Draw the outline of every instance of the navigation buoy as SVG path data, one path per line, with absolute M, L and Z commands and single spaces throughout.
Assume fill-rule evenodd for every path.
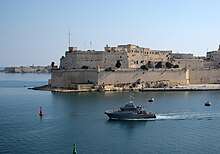
M 40 111 L 39 116 L 42 117 L 43 115 L 42 107 L 40 107 Z
M 73 144 L 73 154 L 77 154 L 76 148 L 76 144 Z

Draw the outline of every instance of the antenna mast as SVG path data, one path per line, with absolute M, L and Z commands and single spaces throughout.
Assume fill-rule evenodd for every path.
M 71 36 L 70 29 L 68 30 L 69 42 L 69 46 L 70 48 Z

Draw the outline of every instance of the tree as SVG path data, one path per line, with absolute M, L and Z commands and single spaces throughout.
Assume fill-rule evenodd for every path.
M 105 71 L 110 72 L 111 71 L 112 72 L 116 71 L 114 70 L 110 67 L 109 67 L 105 69 Z
M 121 64 L 120 60 L 117 60 L 115 67 L 118 68 L 122 67 L 121 66 Z
M 174 68 L 179 68 L 179 65 L 177 64 L 172 67 Z
M 113 68 L 109 67 L 104 70 L 106 71 L 112 71 L 112 69 Z
M 155 68 L 162 68 L 162 62 L 161 61 L 159 62 L 155 65 Z
M 148 69 L 147 65 L 141 65 L 141 67 L 140 68 L 144 70 L 148 70 Z
M 153 63 L 152 65 L 151 61 L 147 61 L 149 62 L 147 64 L 148 68 L 153 68 Z
M 173 64 L 169 62 L 166 62 L 165 65 L 167 68 L 172 68 L 173 66 Z
M 51 64 L 51 68 L 53 69 L 55 64 L 53 61 Z
M 86 66 L 82 66 L 81 69 L 88 69 L 90 67 Z

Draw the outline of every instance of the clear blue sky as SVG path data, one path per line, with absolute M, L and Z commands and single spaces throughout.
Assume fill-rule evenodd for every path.
M 59 65 L 59 60 L 64 53 L 68 46 L 68 29 L 70 28 L 72 35 L 71 44 L 83 50 L 90 49 L 89 41 L 92 41 L 92 49 L 97 50 L 104 50 L 104 45 L 116 46 L 119 44 L 125 44 L 132 43 L 144 47 L 148 47 L 152 49 L 159 49 L 172 50 L 175 52 L 193 53 L 195 55 L 205 55 L 207 50 L 217 50 L 220 40 L 220 0 L 34 0 L 0 0 L 0 66 L 41 65 L 49 65 L 53 61 Z

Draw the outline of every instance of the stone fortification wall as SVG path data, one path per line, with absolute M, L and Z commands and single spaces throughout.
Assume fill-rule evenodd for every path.
M 109 85 L 126 84 L 151 82 L 160 81 L 167 81 L 176 85 L 184 85 L 188 84 L 188 73 L 189 72 L 184 69 L 164 70 L 166 69 L 154 70 L 144 71 L 140 69 L 122 69 L 114 71 L 115 72 L 109 71 L 98 71 L 97 69 L 87 70 L 78 69 L 76 70 L 67 71 L 63 70 L 54 70 L 52 71 L 51 80 L 51 85 L 54 89 L 55 87 L 62 88 L 74 88 L 75 83 L 76 84 L 86 84 Z
M 204 63 L 204 68 L 215 68 L 215 62 L 211 60 L 205 60 Z
M 128 68 L 128 63 L 127 52 L 123 51 L 119 52 L 103 52 L 103 56 L 102 65 L 100 65 L 100 68 L 109 68 L 107 67 L 115 68 L 116 62 L 119 60 L 121 64 L 121 67 L 119 68 Z
M 207 52 L 206 58 L 209 60 L 213 61 L 214 63 L 214 67 L 216 68 L 220 68 L 220 44 L 219 47 L 217 51 L 213 51 Z
M 140 68 L 142 64 L 143 65 L 147 64 L 148 61 L 155 62 L 163 61 L 167 61 L 169 58 L 172 52 L 171 50 L 166 51 L 162 50 L 150 50 L 150 48 L 146 48 L 140 47 L 136 45 L 130 44 L 126 44 L 128 45 L 118 45 L 118 47 L 112 47 L 106 46 L 105 48 L 105 52 L 123 52 L 121 51 L 127 52 L 128 56 L 127 55 L 128 63 L 128 68 Z
M 85 52 L 77 52 L 77 59 L 76 64 L 77 62 L 77 68 L 79 69 L 83 67 L 84 66 L 88 66 L 90 68 L 95 69 L 98 65 L 101 66 L 103 61 L 103 51 L 89 51 Z
M 170 50 L 165 51 L 167 50 L 151 50 L 151 51 L 147 53 L 149 58 L 148 61 L 152 61 L 156 62 L 163 61 L 161 62 L 166 61 L 170 58 L 170 57 L 172 53 L 172 51 Z
M 179 65 L 179 68 L 183 68 L 188 67 L 189 69 L 193 69 L 204 68 L 204 60 L 202 59 L 175 59 L 175 61 L 173 63 L 175 66 L 176 64 Z
M 77 70 L 72 70 L 68 71 L 62 70 L 53 70 L 51 74 L 51 87 L 66 88 L 73 88 L 73 84 L 77 83 L 81 83 L 85 84 L 92 83 L 97 84 L 98 82 L 98 77 L 97 70 L 93 69 L 94 70 L 83 70 L 79 69 Z
M 190 75 L 190 84 L 205 84 L 216 83 L 220 83 L 220 69 L 196 69 L 194 70 L 190 70 L 189 77 Z
M 193 59 L 193 54 L 187 53 L 189 54 L 185 53 L 172 53 L 171 56 L 172 58 L 177 59 Z
M 123 84 L 139 82 L 145 82 L 164 81 L 169 81 L 176 84 L 182 85 L 186 85 L 188 82 L 188 74 L 186 70 L 184 69 L 164 70 L 151 70 L 145 71 L 138 69 L 140 70 L 132 70 L 127 69 L 127 70 L 111 72 L 107 72 L 103 71 L 99 72 L 98 77 L 98 84 Z
M 91 69 L 95 69 L 98 65 L 101 68 L 106 68 L 110 67 L 114 68 L 116 64 L 117 61 L 119 60 L 121 64 L 121 68 L 128 68 L 128 62 L 127 53 L 122 51 L 123 52 L 113 52 L 95 51 L 74 51 L 70 52 L 66 52 L 66 55 L 60 59 L 60 68 L 63 69 L 67 70 L 76 69 L 80 69 L 84 66 L 86 66 Z
M 79 69 L 83 67 L 84 66 L 88 66 L 90 68 L 95 68 L 99 65 L 100 66 L 102 66 L 103 60 L 103 51 L 75 51 L 71 52 L 67 52 L 64 58 L 63 56 L 60 61 L 60 68 L 68 70 L 73 69 Z

